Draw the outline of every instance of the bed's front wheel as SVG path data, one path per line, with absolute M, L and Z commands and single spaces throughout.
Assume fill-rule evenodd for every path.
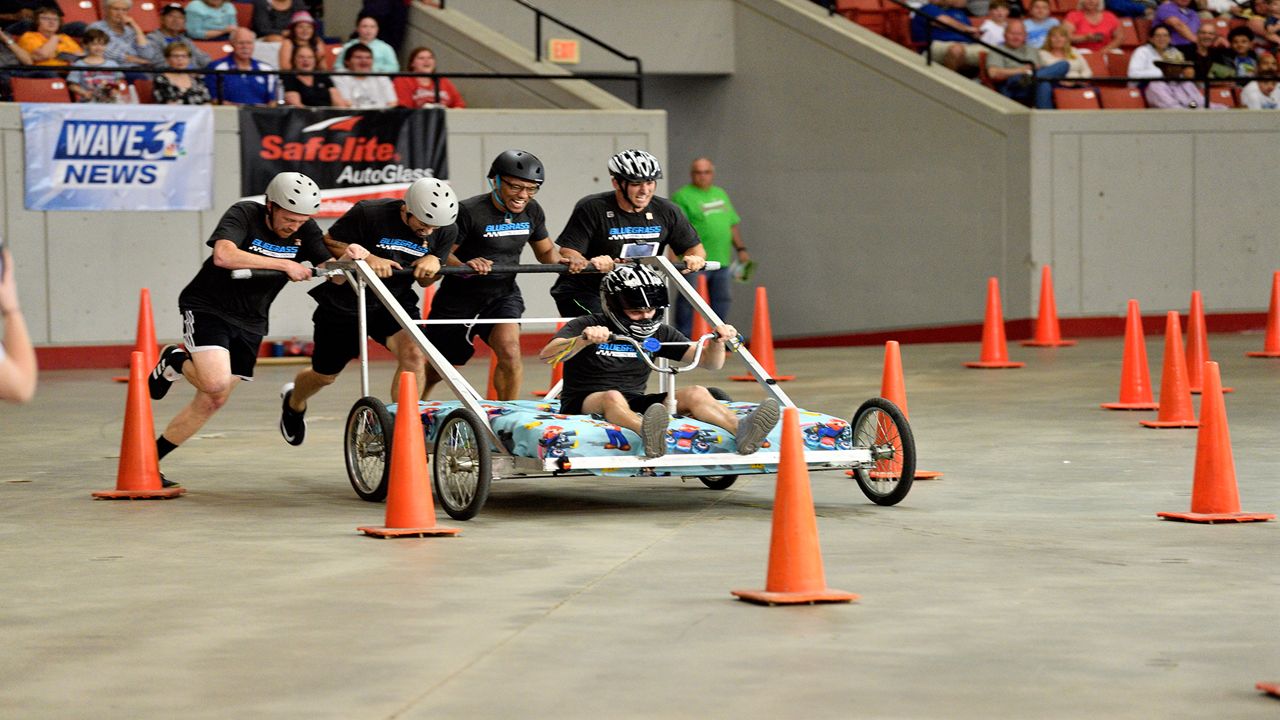
M 705 476 L 699 477 L 699 480 L 707 487 L 713 490 L 725 490 L 732 486 L 739 477 L 735 475 L 729 475 L 725 476 Z
M 852 424 L 853 444 L 854 448 L 868 448 L 871 452 L 870 466 L 854 466 L 854 475 L 863 493 L 875 503 L 888 506 L 897 504 L 908 494 L 914 478 L 915 452 L 913 435 L 905 417 L 897 406 L 885 398 L 873 398 L 863 403 L 854 416 Z
M 435 439 L 432 467 L 432 476 L 435 495 L 446 512 L 455 520 L 467 520 L 475 517 L 486 502 L 491 483 L 491 464 L 490 449 L 479 419 L 470 409 L 460 408 L 450 412 L 441 425 Z
M 385 405 L 375 397 L 363 397 L 354 404 L 346 422 L 344 438 L 344 455 L 349 479 L 354 490 L 361 499 L 371 502 L 382 502 L 387 494 L 393 430 L 393 420 Z

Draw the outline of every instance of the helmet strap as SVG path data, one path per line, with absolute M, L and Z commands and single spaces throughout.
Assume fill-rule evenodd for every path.
M 491 187 L 491 196 L 496 206 L 505 213 L 504 221 L 509 223 L 514 221 L 514 216 L 510 209 L 505 204 L 499 194 L 498 189 L 501 183 L 502 177 L 500 174 L 488 179 Z

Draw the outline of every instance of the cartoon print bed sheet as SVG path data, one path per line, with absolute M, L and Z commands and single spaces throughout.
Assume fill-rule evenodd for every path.
M 600 416 L 559 414 L 557 402 L 519 400 L 481 403 L 488 414 L 492 426 L 507 450 L 516 456 L 540 459 L 566 457 L 643 456 L 643 444 L 638 434 L 607 422 Z M 666 437 L 668 455 L 685 454 L 734 453 L 736 448 L 733 435 L 722 428 L 676 414 L 672 417 Z M 833 416 L 800 410 L 801 433 L 807 450 L 847 450 L 852 448 L 852 433 L 847 421 Z M 428 447 L 433 443 L 441 421 L 462 404 L 457 401 L 419 401 L 419 407 Z M 774 472 L 777 466 L 732 467 L 709 465 L 678 468 L 673 474 L 696 476 L 749 472 Z M 754 403 L 728 402 L 727 406 L 740 417 L 754 409 Z M 781 437 L 780 425 L 769 434 L 762 448 L 777 447 Z M 635 475 L 632 470 L 600 470 L 597 474 L 612 476 Z M 388 409 L 394 414 L 397 408 L 392 404 Z

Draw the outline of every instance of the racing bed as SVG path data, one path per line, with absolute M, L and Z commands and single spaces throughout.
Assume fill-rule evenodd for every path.
M 358 297 L 360 337 L 365 338 L 365 296 L 371 293 L 413 338 L 456 399 L 451 401 L 420 401 L 416 410 L 422 417 L 435 497 L 449 515 L 458 521 L 472 518 L 484 507 L 493 479 L 580 476 L 697 478 L 712 490 L 726 490 L 742 475 L 775 473 L 780 459 L 781 423 L 752 455 L 737 454 L 732 434 L 722 428 L 674 413 L 675 377 L 698 366 L 703 348 L 713 333 L 691 341 L 698 346 L 692 361 L 681 367 L 651 356 L 662 345 L 652 338 L 642 344 L 622 335 L 610 340 L 635 344 L 639 356 L 656 371 L 672 415 L 666 437 L 667 455 L 646 459 L 641 437 L 598 416 L 559 414 L 558 383 L 542 401 L 486 401 L 424 336 L 420 326 L 439 323 L 520 322 L 527 324 L 566 322 L 573 318 L 523 318 L 519 320 L 412 320 L 364 261 L 329 262 L 316 276 L 343 274 Z M 913 482 L 915 451 L 911 430 L 899 407 L 878 396 L 863 403 L 850 419 L 799 409 L 805 461 L 810 471 L 851 469 L 861 492 L 878 505 L 895 505 L 907 495 Z M 361 342 L 361 398 L 353 405 L 344 427 L 344 455 L 350 483 L 362 499 L 379 503 L 387 494 L 395 415 L 403 409 L 372 396 L 369 389 L 367 343 Z M 714 328 L 722 322 L 666 257 L 652 257 L 634 260 L 654 267 Z M 784 407 L 796 406 L 743 345 L 731 346 L 762 387 Z M 563 272 L 561 265 L 494 266 L 493 272 Z M 754 403 L 735 402 L 713 387 L 712 393 L 741 417 L 755 408 Z M 444 267 L 441 274 L 472 272 L 467 267 Z

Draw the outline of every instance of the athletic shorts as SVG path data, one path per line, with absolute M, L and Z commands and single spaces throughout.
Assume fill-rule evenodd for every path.
M 231 374 L 246 380 L 252 380 L 255 366 L 263 336 L 246 330 L 228 322 L 219 315 L 197 310 L 179 309 L 183 319 L 184 341 L 187 352 L 193 354 L 214 349 L 222 349 L 229 352 Z
M 311 364 L 314 371 L 322 375 L 338 375 L 350 361 L 360 356 L 362 340 L 359 336 L 358 318 L 356 314 L 342 312 L 318 306 L 312 317 L 314 325 L 314 348 Z M 403 329 L 384 307 L 367 311 L 367 336 L 385 347 L 389 338 Z M 404 308 L 411 319 L 418 320 L 419 313 L 416 307 Z
M 650 394 L 624 394 L 630 408 L 635 412 L 642 415 L 651 405 L 665 403 L 666 399 L 666 393 L 652 393 Z M 583 395 L 566 395 L 561 398 L 560 414 L 583 414 L 582 405 L 585 398 L 594 393 L 588 393 Z
M 429 319 L 521 318 L 525 309 L 522 297 L 516 294 L 489 299 L 446 300 L 439 295 L 434 299 Z M 426 325 L 424 331 L 425 336 L 445 357 L 451 365 L 463 365 L 474 355 L 474 339 L 479 338 L 487 343 L 491 333 L 497 325 L 489 323 L 470 324 Z

